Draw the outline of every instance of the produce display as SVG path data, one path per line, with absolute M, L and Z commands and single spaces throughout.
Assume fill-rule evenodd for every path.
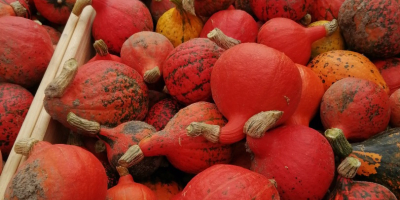
M 0 0 L 0 178 L 8 181 L 0 183 L 0 200 L 73 200 L 280 200 L 400 200 L 400 43 L 400 28 L 399 1 L 388 0 L 123 0 Z M 83 53 L 80 45 L 76 54 L 59 49 L 73 49 L 78 35 L 90 50 Z M 44 132 L 45 138 L 20 136 L 24 131 Z M 92 19 L 79 16 L 86 6 L 93 10 Z M 20 159 L 12 172 L 7 164 L 16 160 Z M 37 119 L 26 120 L 31 113 L 38 113 Z M 88 23 L 86 27 L 80 25 L 81 18 Z M 74 30 L 70 21 L 78 23 Z M 52 121 L 46 125 L 44 118 Z M 73 33 L 64 33 L 72 28 Z M 53 73 L 50 79 L 47 73 Z M 41 105 L 40 109 L 32 105 Z

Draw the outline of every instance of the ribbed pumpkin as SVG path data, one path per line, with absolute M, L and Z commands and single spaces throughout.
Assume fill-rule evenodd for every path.
M 322 38 L 318 40 L 313 42 L 311 48 L 311 58 L 313 58 L 322 53 L 327 52 L 333 50 L 344 50 L 345 48 L 345 43 L 340 31 L 340 28 L 338 28 L 330 35 Z M 313 27 L 327 24 L 330 21 L 322 20 L 320 21 L 316 21 L 307 26 L 309 27 Z
M 259 174 L 244 168 L 232 165 L 222 164 L 217 164 L 196 175 L 186 186 L 183 190 L 182 193 L 175 198 L 177 200 L 209 199 L 215 199 L 226 200 L 230 199 L 251 200 L 279 200 L 279 194 L 273 183 L 265 177 Z
M 400 88 L 390 95 L 389 101 L 391 112 L 390 120 L 390 124 L 395 127 L 400 127 Z
M 339 10 L 341 6 L 345 0 L 314 0 L 311 6 L 310 13 L 312 17 L 312 21 L 326 20 L 330 21 L 334 19 L 338 19 Z
M 118 62 L 107 60 L 103 60 L 91 62 L 77 68 L 77 64 L 74 59 L 70 59 L 65 63 L 63 71 L 60 75 L 48 85 L 45 91 L 44 107 L 51 117 L 59 121 L 65 126 L 71 128 L 74 132 L 76 129 L 70 126 L 67 120 L 67 113 L 73 112 L 80 117 L 86 119 L 95 121 L 105 126 L 114 127 L 121 123 L 133 120 L 143 120 L 148 110 L 148 101 L 147 88 L 141 76 L 134 70 L 128 66 Z
M 285 0 L 250 0 L 250 4 L 253 11 L 259 20 L 266 21 L 270 20 L 270 19 L 279 17 L 288 18 L 296 21 L 301 19 L 307 14 L 307 10 L 309 6 L 313 1 L 309 0 L 293 0 L 289 1 Z
M 345 50 L 334 50 L 327 52 L 320 54 L 312 60 L 310 62 L 307 66 L 313 70 L 318 76 L 321 80 L 324 85 L 325 91 L 335 82 L 346 77 L 351 77 L 360 78 L 372 81 L 379 85 L 387 92 L 389 92 L 389 89 L 385 81 L 380 73 L 378 68 L 366 57 L 359 53 L 351 51 Z
M 0 63 L 0 82 L 5 82 L 14 83 L 29 88 L 37 85 L 41 80 L 46 70 L 54 51 L 50 36 L 42 26 L 30 20 L 21 17 L 9 16 L 0 17 L 0 56 L 1 54 Z
M 195 38 L 180 45 L 170 52 L 163 65 L 163 77 L 169 93 L 173 98 L 186 105 L 200 101 L 211 101 L 212 97 L 211 96 L 210 79 L 214 64 L 224 51 L 224 49 L 220 48 L 217 44 L 205 38 Z
M 196 102 L 180 110 L 170 121 L 163 130 L 155 133 L 141 140 L 138 145 L 132 146 L 123 157 L 119 160 L 119 164 L 123 166 L 130 166 L 135 164 L 145 157 L 165 155 L 168 160 L 173 166 L 182 171 L 187 173 L 196 174 L 215 164 L 229 163 L 231 158 L 231 149 L 229 145 L 225 145 L 218 143 L 213 143 L 208 141 L 202 137 L 189 137 L 186 132 L 186 128 L 191 122 L 196 121 L 203 122 L 208 124 L 221 125 L 221 126 L 225 124 L 223 117 L 214 104 L 206 102 Z
M 35 6 L 38 12 L 49 21 L 54 23 L 63 25 L 66 24 L 74 6 L 76 0 L 34 0 Z
M 104 168 L 98 159 L 89 152 L 79 147 L 71 145 L 59 144 L 53 145 L 47 142 L 38 140 L 31 138 L 26 138 L 18 141 L 15 145 L 15 151 L 18 153 L 28 157 L 28 159 L 19 167 L 9 183 L 5 192 L 4 200 L 25 199 L 57 199 L 61 200 L 82 199 L 105 199 L 107 190 L 107 177 Z
M 171 98 L 166 98 L 156 103 L 149 111 L 144 121 L 149 124 L 153 126 L 157 131 L 160 131 L 164 129 L 167 124 L 183 106 L 181 105 L 175 100 Z
M 33 95 L 27 90 L 19 85 L 7 83 L 0 83 L 0 129 L 2 130 L 0 136 L 0 150 L 2 154 L 6 157 L 10 152 L 13 146 L 23 122 L 33 100 Z
M 151 2 L 149 8 L 150 12 L 155 23 L 156 24 L 161 16 L 170 9 L 175 7 L 175 4 L 169 0 L 151 0 Z
M 113 55 L 108 52 L 108 48 L 106 43 L 101 39 L 100 40 L 96 40 L 93 44 L 93 46 L 97 54 L 86 63 L 93 62 L 99 60 L 109 60 L 118 62 L 122 62 L 121 58 L 115 55 Z
M 203 26 L 201 19 L 185 11 L 182 6 L 182 0 L 170 0 L 175 4 L 175 8 L 172 8 L 163 14 L 158 20 L 156 28 L 156 32 L 161 34 L 168 38 L 175 47 L 191 39 L 196 38 L 199 36 Z
M 382 60 L 377 60 L 373 62 L 379 70 L 382 76 L 390 90 L 389 94 L 391 94 L 395 91 L 400 88 L 400 78 L 399 80 L 400 74 L 400 58 L 388 58 L 390 59 Z
M 146 181 L 148 182 L 146 182 L 141 183 L 146 186 L 153 191 L 155 195 L 157 200 L 170 200 L 183 189 L 175 182 L 164 183 L 160 181 L 156 182 Z
M 345 0 L 340 8 L 338 19 L 343 36 L 349 49 L 363 54 L 371 58 L 387 58 L 392 57 L 400 53 L 400 45 L 398 42 L 400 39 L 400 19 L 397 15 L 400 6 L 400 2 L 391 0 Z

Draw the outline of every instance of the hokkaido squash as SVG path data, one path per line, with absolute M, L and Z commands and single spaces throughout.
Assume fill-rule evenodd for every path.
M 311 59 L 322 53 L 327 52 L 333 50 L 344 50 L 345 48 L 345 43 L 340 31 L 340 28 L 338 28 L 330 35 L 313 42 L 311 48 Z M 330 22 L 329 21 L 323 20 L 319 21 L 316 21 L 307 26 L 309 27 L 313 27 L 326 24 Z
M 66 24 L 74 6 L 76 0 L 34 0 L 34 3 L 37 10 L 41 15 L 49 21 L 56 24 L 60 24 L 62 25 Z
M 96 40 L 93 44 L 93 46 L 96 52 L 96 55 L 87 62 L 87 63 L 99 60 L 110 60 L 118 62 L 122 62 L 121 58 L 115 55 L 113 55 L 108 52 L 108 48 L 105 42 L 101 39 L 100 40 Z
M 400 79 L 397 77 L 400 77 L 400 58 L 388 58 L 390 59 L 381 60 L 377 60 L 373 62 L 379 70 L 389 89 L 389 94 L 391 94 L 395 91 L 400 88 Z
M 390 109 L 391 109 L 390 124 L 394 127 L 400 127 L 400 88 L 393 93 L 391 95 L 389 99 Z
M 335 50 L 327 52 L 320 54 L 312 60 L 310 62 L 307 66 L 313 70 L 318 76 L 321 80 L 324 85 L 325 91 L 335 82 L 346 77 L 352 77 L 364 79 L 369 80 L 374 82 L 380 86 L 388 93 L 389 89 L 385 81 L 382 76 L 379 72 L 378 68 L 366 57 L 359 53 L 353 51 L 343 50 Z
M 310 5 L 313 1 L 311 0 L 294 0 L 290 1 L 284 0 L 250 0 L 250 4 L 253 11 L 259 20 L 266 21 L 270 20 L 270 19 L 279 17 L 288 18 L 297 21 L 303 18 L 307 14 L 307 10 Z
M 341 6 L 345 0 L 315 0 L 311 6 L 310 12 L 312 19 L 312 21 L 326 20 L 330 21 L 334 19 L 338 19 L 339 11 L 339 10 Z
M 183 106 L 181 105 L 175 100 L 171 98 L 166 98 L 156 103 L 149 111 L 144 121 L 149 124 L 153 126 L 157 131 L 160 131 L 164 129 L 166 125 L 175 115 Z

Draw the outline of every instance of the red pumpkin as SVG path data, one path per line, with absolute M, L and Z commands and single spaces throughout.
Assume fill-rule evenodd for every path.
M 267 21 L 273 18 L 282 17 L 291 19 L 297 21 L 304 17 L 307 13 L 307 9 L 313 1 L 311 0 L 294 0 L 290 1 L 284 0 L 250 0 L 250 4 L 253 11 L 259 20 Z
M 50 36 L 42 26 L 36 23 L 31 20 L 20 17 L 6 16 L 0 18 L 0 55 L 2 55 L 0 61 L 0 82 L 8 82 L 17 84 L 28 88 L 39 84 L 46 70 L 54 51 Z
M 61 36 L 61 32 L 60 32 L 54 28 L 50 26 L 42 25 L 42 27 L 44 27 L 50 36 L 51 37 L 52 43 L 54 47 L 55 48 L 58 43 L 59 40 Z
M 326 36 L 332 34 L 336 30 L 338 25 L 336 20 L 330 22 L 324 25 L 306 28 L 292 20 L 285 18 L 275 18 L 266 22 L 261 28 L 258 34 L 257 41 L 258 43 L 263 44 L 276 49 L 284 53 L 296 63 L 303 65 L 307 65 L 307 64 L 310 59 L 311 53 L 312 43 Z
M 18 154 L 23 154 L 29 158 L 19 167 L 9 183 L 5 192 L 4 199 L 57 199 L 61 200 L 82 199 L 105 199 L 107 191 L 107 177 L 104 168 L 98 159 L 89 152 L 80 147 L 71 145 L 59 144 L 53 145 L 47 142 L 41 141 L 32 138 L 29 138 L 18 141 L 15 145 L 15 149 Z
M 400 6 L 400 2 L 389 0 L 345 0 L 340 8 L 338 19 L 341 31 L 346 43 L 346 45 L 349 49 L 360 53 L 371 58 L 387 58 L 392 57 L 400 53 L 400 45 L 398 42 L 400 39 L 400 19 L 397 14 Z
M 310 13 L 313 21 L 327 20 L 330 21 L 334 19 L 338 19 L 339 10 L 341 6 L 345 0 L 314 0 L 314 1 L 310 8 Z
M 69 17 L 75 4 L 76 0 L 34 0 L 35 6 L 38 12 L 45 18 L 50 22 L 63 25 L 67 23 Z
M 155 23 L 155 24 L 157 23 L 159 18 L 167 11 L 170 9 L 175 7 L 175 5 L 172 1 L 168 0 L 151 0 L 151 2 L 149 8 L 150 12 Z
M 232 165 L 218 164 L 208 168 L 202 172 L 198 174 L 190 181 L 179 195 L 177 195 L 176 200 L 210 199 L 217 199 L 226 200 L 230 199 L 251 200 L 257 199 L 258 200 L 279 200 L 279 194 L 273 183 L 265 177 L 259 174 L 244 168 Z
M 111 53 L 118 55 L 124 42 L 133 34 L 142 31 L 153 31 L 153 23 L 150 12 L 143 2 L 136 0 L 123 1 L 105 0 L 95 0 L 91 2 L 93 7 L 96 11 L 96 16 L 93 22 L 92 29 L 92 34 L 95 40 L 103 39 L 107 45 Z
M 146 83 L 156 83 L 162 76 L 163 68 L 163 64 L 165 60 L 169 54 L 174 48 L 171 42 L 163 35 L 159 33 L 148 31 L 143 31 L 134 34 L 131 36 L 123 43 L 121 51 L 121 58 L 123 63 L 131 67 L 137 71 L 143 78 Z
M 33 100 L 33 95 L 27 90 L 19 85 L 7 83 L 0 83 L 0 105 L 1 103 L 0 112 L 0 128 L 2 131 L 0 135 L 0 149 L 4 156 L 7 156 L 10 152 L 13 146 L 23 122 Z
M 145 119 L 145 122 L 151 125 L 158 131 L 160 131 L 164 129 L 166 125 L 175 114 L 179 111 L 182 106 L 175 100 L 170 98 L 166 98 L 156 103 L 149 111 Z
M 389 95 L 393 93 L 395 91 L 400 88 L 400 78 L 399 80 L 400 74 L 400 59 L 398 58 L 391 58 L 384 60 L 374 61 L 375 66 L 378 68 L 382 76 L 390 90 Z
M 215 164 L 229 163 L 231 158 L 231 146 L 218 143 L 213 143 L 208 141 L 202 137 L 189 137 L 186 132 L 186 128 L 191 122 L 196 121 L 203 122 L 208 124 L 221 125 L 225 124 L 223 117 L 214 104 L 206 102 L 196 102 L 180 110 L 170 121 L 163 130 L 155 133 L 150 136 L 143 139 L 138 144 L 131 147 L 124 156 L 122 156 L 118 163 L 123 166 L 129 166 L 134 165 L 139 161 L 145 157 L 165 155 L 168 160 L 173 166 L 182 171 L 187 173 L 196 174 Z
M 101 40 L 96 40 L 93 44 L 93 46 L 96 52 L 96 55 L 91 59 L 87 62 L 87 63 L 99 60 L 109 60 L 123 63 L 122 62 L 121 58 L 115 55 L 113 55 L 108 52 L 108 48 L 106 44 L 103 40 L 99 39 Z
M 337 128 L 341 129 L 348 140 L 353 141 L 361 141 L 367 139 L 376 134 L 384 130 L 388 125 L 390 118 L 389 96 L 383 89 L 375 83 L 371 81 L 363 79 L 349 77 L 338 81 L 328 88 L 323 97 L 320 109 L 321 120 L 325 129 L 332 128 Z
M 166 59 L 163 66 L 163 77 L 169 93 L 173 98 L 186 105 L 201 101 L 211 101 L 211 95 L 210 80 L 211 74 L 214 64 L 224 51 L 225 50 L 221 48 L 216 44 L 208 39 L 202 38 L 194 38 L 178 46 L 172 51 L 170 53 Z
M 300 125 L 289 125 L 276 128 L 267 132 L 263 137 L 258 139 L 248 136 L 246 138 L 248 146 L 254 154 L 254 158 L 251 165 L 252 170 L 265 176 L 271 179 L 275 179 L 278 184 L 277 189 L 282 200 L 303 199 L 322 199 L 326 193 L 334 177 L 335 169 L 335 162 L 333 150 L 326 138 L 317 131 L 308 127 Z
M 390 95 L 389 101 L 391 113 L 390 118 L 390 124 L 395 127 L 400 127 L 400 88 Z

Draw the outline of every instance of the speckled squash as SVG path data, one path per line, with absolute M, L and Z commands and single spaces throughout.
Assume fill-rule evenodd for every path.
M 341 6 L 345 0 L 314 0 L 311 6 L 310 7 L 310 13 L 312 17 L 312 21 L 326 20 L 330 21 L 334 19 L 338 19 L 339 10 Z
M 164 129 L 166 125 L 175 115 L 183 106 L 181 105 L 175 100 L 171 98 L 166 98 L 156 103 L 149 111 L 145 119 L 145 122 L 151 125 L 158 131 L 160 131 Z
M 288 18 L 296 21 L 301 19 L 307 14 L 307 10 L 309 6 L 312 2 L 311 0 L 250 0 L 250 4 L 253 11 L 259 20 L 266 21 L 273 18 L 280 17 Z
M 164 183 L 160 181 L 156 182 L 146 181 L 148 182 L 146 182 L 141 183 L 146 186 L 153 191 L 155 195 L 157 200 L 169 200 L 181 191 L 182 191 L 182 188 L 175 182 Z
M 21 17 L 5 16 L 0 18 L 0 78 L 0 82 L 8 82 L 17 84 L 27 88 L 35 86 L 39 84 L 46 70 L 54 51 L 50 36 L 42 26 L 30 20 Z
M 399 89 L 390 95 L 389 101 L 391 112 L 390 120 L 390 124 L 394 127 L 400 127 L 400 89 Z
M 2 154 L 6 157 L 10 153 L 23 122 L 33 100 L 33 95 L 27 90 L 19 85 L 7 83 L 0 83 L 0 130 L 2 130 L 0 136 L 0 150 Z
M 175 7 L 175 4 L 169 0 L 151 0 L 151 2 L 149 8 L 150 12 L 155 23 L 156 24 L 161 16 L 170 9 Z
M 92 29 L 92 34 L 95 40 L 103 39 L 107 45 L 111 54 L 119 55 L 123 44 L 132 34 L 142 31 L 153 31 L 153 21 L 150 12 L 143 2 L 136 0 L 123 1 L 105 0 L 93 0 L 92 5 L 96 12 L 96 16 L 93 22 Z
M 199 37 L 201 31 L 203 27 L 203 23 L 200 18 L 185 11 L 182 7 L 182 0 L 171 0 L 176 6 L 172 8 L 163 14 L 158 20 L 156 28 L 156 32 L 161 34 L 168 38 L 175 47 L 191 39 Z
M 377 60 L 373 62 L 379 70 L 388 87 L 389 87 L 389 94 L 391 94 L 395 91 L 400 88 L 400 59 L 398 58 L 388 58 L 390 59 L 382 60 Z
M 194 0 L 195 15 L 200 16 L 207 18 L 211 16 L 215 13 L 219 11 L 228 9 L 228 7 L 232 5 L 232 3 L 236 0 Z
M 51 22 L 62 25 L 66 24 L 74 6 L 76 0 L 34 0 L 35 6 L 38 12 L 44 17 Z
M 329 88 L 325 93 L 322 99 L 320 110 L 321 121 L 325 129 L 334 128 L 342 129 L 344 134 L 349 141 L 361 141 L 369 138 L 385 129 L 389 123 L 390 117 L 389 96 L 383 89 L 373 82 L 368 80 L 348 77 L 338 81 Z
M 400 53 L 400 45 L 398 42 L 400 39 L 400 19 L 397 15 L 400 4 L 397 0 L 345 0 L 340 8 L 339 12 L 338 21 L 348 48 L 355 51 L 363 54 L 371 58 L 388 58 L 396 55 Z
M 312 60 L 310 62 L 307 66 L 313 70 L 318 76 L 321 80 L 324 85 L 325 91 L 335 82 L 346 77 L 351 77 L 360 78 L 372 81 L 379 85 L 387 92 L 389 92 L 389 89 L 385 81 L 380 73 L 378 68 L 366 57 L 359 53 L 353 51 L 343 50 L 334 50 L 327 52 L 320 54 Z
M 59 144 L 53 145 L 45 141 L 29 140 L 19 140 L 20 145 L 16 146 L 17 153 L 28 156 L 28 159 L 19 167 L 9 183 L 5 192 L 4 200 L 29 199 L 57 199 L 61 200 L 82 199 L 105 199 L 107 190 L 107 177 L 104 169 L 101 163 L 94 155 L 80 147 L 71 145 Z
M 248 146 L 254 154 L 254 159 L 252 160 L 251 169 L 256 172 L 261 174 L 270 179 L 275 179 L 281 200 L 306 199 L 322 199 L 326 193 L 334 177 L 335 169 L 335 161 L 333 151 L 327 139 L 317 131 L 306 126 L 300 125 L 289 125 L 279 127 L 269 131 L 261 138 L 257 139 L 250 137 L 246 138 Z
M 279 200 L 279 194 L 273 183 L 265 177 L 259 174 L 244 168 L 232 165 L 223 164 L 219 164 L 211 167 L 196 175 L 185 187 L 180 195 L 178 195 L 177 200 L 207 199 L 217 199 L 226 200 L 230 199 L 253 200 Z
M 327 52 L 333 50 L 344 50 L 345 48 L 345 43 L 340 31 L 340 27 L 333 32 L 332 35 L 324 37 L 318 40 L 313 42 L 311 46 L 311 59 L 322 53 Z M 316 21 L 307 26 L 309 27 L 313 27 L 326 24 L 330 22 L 329 21 L 323 20 L 319 21 Z
M 169 54 L 164 63 L 163 70 L 163 77 L 169 93 L 173 98 L 186 105 L 200 101 L 211 101 L 212 99 L 211 95 L 210 78 L 214 64 L 225 50 L 220 47 L 215 43 L 208 39 L 204 38 L 196 38 L 182 44 L 177 47 Z

